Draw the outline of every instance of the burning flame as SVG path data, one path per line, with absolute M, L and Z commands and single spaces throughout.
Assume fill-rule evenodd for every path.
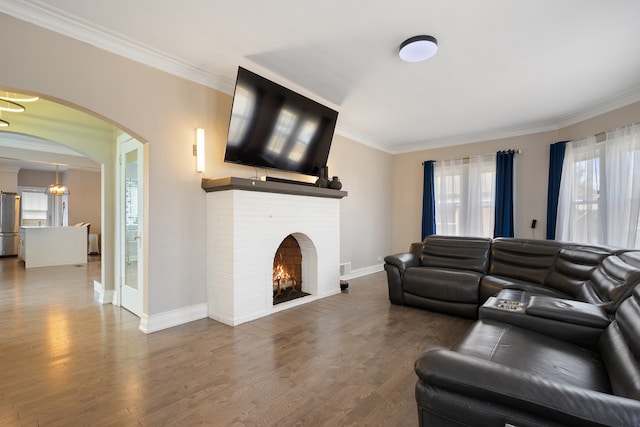
M 278 264 L 274 267 L 273 274 L 273 280 L 274 282 L 278 281 L 282 279 L 287 280 L 291 279 L 291 275 L 288 273 L 283 265 Z

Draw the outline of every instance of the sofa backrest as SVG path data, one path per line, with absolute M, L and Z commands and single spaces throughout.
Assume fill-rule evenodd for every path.
M 624 299 L 628 297 L 634 289 L 640 282 L 640 251 L 630 251 L 606 257 L 602 263 L 592 274 L 587 286 L 583 290 L 594 293 L 590 295 L 580 295 L 580 299 L 602 305 L 604 309 L 612 313 L 616 311 L 618 307 Z
M 552 268 L 545 280 L 545 286 L 555 289 L 565 294 L 570 295 L 576 299 L 587 302 L 598 303 L 603 302 L 597 296 L 589 282 L 592 274 L 601 264 L 607 257 L 615 253 L 615 249 L 599 246 L 577 245 L 568 245 L 560 249 L 555 260 Z
M 565 244 L 561 242 L 549 240 L 540 240 L 509 238 L 495 238 L 491 245 L 491 257 L 490 261 L 489 274 L 508 277 L 523 280 L 534 283 L 543 284 L 555 261 L 557 254 Z
M 489 253 L 492 239 L 484 238 L 430 235 L 426 237 L 423 242 L 420 263 L 421 266 L 467 270 L 475 271 L 481 273 L 486 273 L 489 265 Z
M 640 287 L 635 286 L 631 295 L 622 302 L 616 312 L 614 321 L 610 324 L 602 335 L 599 342 L 599 352 L 608 374 L 612 390 L 615 395 L 640 400 L 640 342 Z

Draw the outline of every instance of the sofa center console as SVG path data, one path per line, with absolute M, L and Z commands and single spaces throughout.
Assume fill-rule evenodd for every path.
M 494 307 L 499 310 L 504 310 L 510 312 L 525 312 L 526 308 L 524 303 L 520 301 L 500 298 L 492 297 L 484 305 L 496 306 Z
M 483 320 L 493 320 L 502 322 L 589 347 L 594 346 L 603 330 L 608 326 L 611 321 L 605 310 L 598 306 L 583 302 L 530 294 L 530 293 L 514 290 L 503 290 L 497 296 L 489 298 L 479 309 L 479 318 Z

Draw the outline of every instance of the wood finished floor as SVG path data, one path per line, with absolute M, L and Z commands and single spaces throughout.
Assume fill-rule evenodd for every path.
M 100 275 L 100 261 L 81 266 L 26 269 L 14 258 L 0 258 L 0 426 L 417 426 L 417 411 L 414 396 L 413 362 L 427 346 L 451 346 L 472 323 L 468 320 L 423 310 L 389 305 L 384 272 L 351 280 L 349 291 L 232 328 L 208 318 L 145 336 L 138 328 L 139 319 L 121 308 L 96 303 L 93 293 L 93 280 Z

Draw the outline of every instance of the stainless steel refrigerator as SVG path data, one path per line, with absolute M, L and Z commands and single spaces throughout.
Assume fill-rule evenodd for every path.
M 20 196 L 14 193 L 8 193 L 0 192 L 0 256 L 18 255 L 19 229 L 20 205 Z

